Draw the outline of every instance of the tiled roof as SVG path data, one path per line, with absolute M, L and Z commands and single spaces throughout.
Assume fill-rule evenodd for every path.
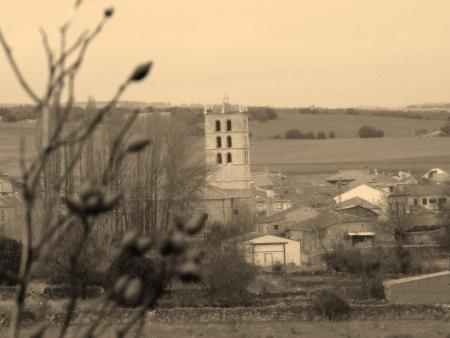
M 313 208 L 301 206 L 295 206 L 272 215 L 262 219 L 257 222 L 260 223 L 269 223 L 277 221 L 281 221 L 285 219 L 287 214 L 302 213 L 318 213 Z
M 380 208 L 371 203 L 359 197 L 353 197 L 353 198 L 346 200 L 336 206 L 336 209 L 345 209 L 357 206 L 360 206 L 369 209 L 373 210 L 374 209 L 378 209 Z
M 355 215 L 349 214 L 330 211 L 323 211 L 317 216 L 299 223 L 291 225 L 286 229 L 291 230 L 299 230 L 314 231 L 320 229 L 326 228 L 332 225 L 340 222 L 344 223 L 355 222 L 364 222 L 371 221 L 370 219 Z

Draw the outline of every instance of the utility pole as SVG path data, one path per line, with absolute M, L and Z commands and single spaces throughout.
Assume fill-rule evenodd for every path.
M 338 227 L 340 235 L 341 242 L 343 242 L 344 236 L 342 230 L 342 206 L 341 208 L 342 200 L 342 172 L 340 167 L 339 172 L 339 179 L 337 188 L 338 192 L 338 202 L 337 200 L 338 206 L 338 222 L 339 226 Z

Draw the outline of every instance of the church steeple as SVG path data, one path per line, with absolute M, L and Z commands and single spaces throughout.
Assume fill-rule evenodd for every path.
M 222 112 L 223 114 L 229 112 L 230 112 L 230 100 L 227 94 L 226 93 L 223 99 L 222 106 Z
M 244 113 L 242 108 L 232 111 L 229 98 L 226 94 L 222 103 L 222 112 L 213 112 L 206 109 L 205 120 L 205 135 L 206 157 L 207 163 L 212 169 L 212 173 L 208 176 L 207 180 L 210 184 L 223 189 L 249 190 L 250 186 L 250 162 L 249 145 L 248 116 Z

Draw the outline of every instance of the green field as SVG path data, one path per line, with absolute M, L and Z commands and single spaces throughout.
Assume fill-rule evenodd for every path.
M 290 129 L 299 129 L 304 132 L 311 131 L 315 133 L 322 131 L 327 133 L 331 130 L 334 130 L 337 138 L 353 138 L 358 137 L 358 131 L 361 126 L 373 126 L 384 131 L 386 137 L 409 137 L 415 135 L 414 130 L 425 128 L 430 132 L 439 128 L 446 123 L 441 120 L 409 119 L 405 118 L 387 117 L 363 115 L 327 114 L 320 114 L 316 115 L 293 113 L 280 113 L 278 119 L 264 122 L 251 121 L 250 128 L 253 138 L 270 138 L 278 134 L 283 138 L 286 131 Z
M 410 137 L 387 137 L 379 139 L 341 138 L 330 140 L 293 140 L 260 138 L 257 130 L 258 124 L 253 124 L 252 132 L 254 136 L 250 139 L 251 151 L 250 158 L 253 170 L 262 170 L 267 169 L 296 174 L 321 173 L 335 172 L 339 169 L 361 168 L 367 166 L 381 170 L 408 170 L 423 172 L 433 167 L 440 167 L 445 170 L 450 170 L 450 138 L 432 138 Z M 31 123 L 0 123 L 0 171 L 15 176 L 20 175 L 19 165 L 20 141 L 22 134 L 25 138 L 27 146 L 26 156 L 29 157 L 34 153 L 35 145 L 36 125 Z M 384 117 L 376 117 L 377 119 L 390 120 L 400 120 L 405 123 L 433 123 L 437 121 L 400 119 Z M 265 126 L 280 123 L 271 121 L 259 124 Z M 317 118 L 336 118 L 336 116 L 324 115 L 326 116 L 311 116 Z M 341 115 L 342 118 L 359 118 L 359 117 Z M 305 115 L 296 114 L 301 117 Z
M 283 140 L 251 139 L 251 164 L 256 171 L 265 168 L 295 173 L 334 172 L 339 169 L 358 168 L 369 166 L 383 170 L 416 170 L 421 171 L 436 167 L 440 167 L 444 169 L 450 169 L 450 138 L 437 138 L 406 137 L 402 138 L 352 139 L 318 140 Z

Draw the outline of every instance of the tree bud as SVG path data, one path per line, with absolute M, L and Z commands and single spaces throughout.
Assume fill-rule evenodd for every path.
M 198 233 L 203 228 L 206 223 L 208 216 L 206 213 L 201 213 L 203 214 L 199 214 L 192 216 L 189 220 L 189 221 L 184 224 L 184 229 L 188 234 L 192 235 Z
M 143 79 L 148 75 L 151 70 L 152 66 L 152 62 L 150 61 L 136 67 L 131 76 L 130 77 L 130 81 L 139 81 Z
M 124 292 L 123 293 L 123 299 L 126 305 L 131 306 L 135 306 L 139 304 L 141 300 L 143 291 L 143 284 L 141 280 L 141 279 L 136 277 L 130 280 Z

